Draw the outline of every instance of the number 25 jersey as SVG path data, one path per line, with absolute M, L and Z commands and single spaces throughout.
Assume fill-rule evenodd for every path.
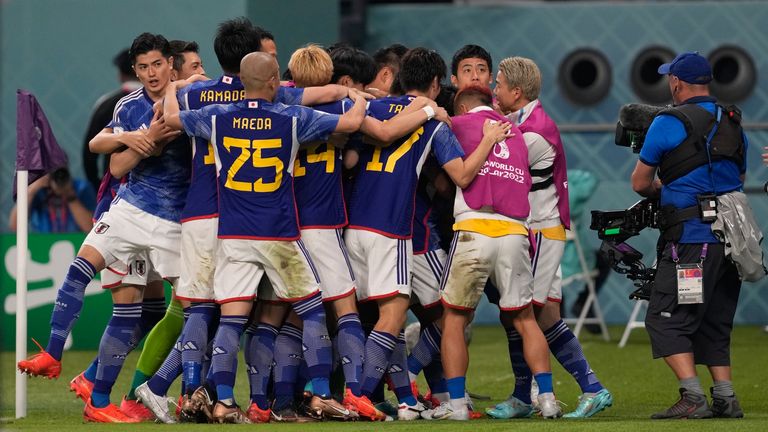
M 359 163 L 359 171 L 354 181 L 349 202 L 349 228 L 367 230 L 393 238 L 410 239 L 413 233 L 414 203 L 419 174 L 430 151 L 434 154 L 440 166 L 454 159 L 465 156 L 455 136 L 445 124 L 435 120 L 429 120 L 411 134 L 399 139 L 387 146 L 377 146 L 360 143 L 353 144 L 360 154 Z M 374 118 L 384 121 L 391 119 L 414 100 L 414 96 L 401 96 L 378 99 L 370 102 L 368 112 Z
M 199 110 L 181 111 L 180 118 L 186 132 L 210 141 L 214 145 L 218 175 L 219 205 L 218 238 L 235 238 L 261 240 L 294 240 L 300 238 L 297 214 L 293 192 L 293 167 L 299 143 L 326 139 L 337 127 L 339 116 L 323 113 L 299 106 L 289 106 L 258 99 L 243 101 L 228 105 L 211 105 Z

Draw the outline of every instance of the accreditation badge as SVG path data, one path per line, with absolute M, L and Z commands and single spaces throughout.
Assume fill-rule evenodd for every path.
M 699 304 L 703 303 L 703 266 L 699 263 L 694 264 L 676 264 L 678 304 Z

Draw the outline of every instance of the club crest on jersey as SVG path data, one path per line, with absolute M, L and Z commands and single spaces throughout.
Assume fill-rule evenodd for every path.
M 94 229 L 94 233 L 97 234 L 102 234 L 104 233 L 108 230 L 110 226 L 107 224 L 103 222 L 99 222 Z
M 146 261 L 144 260 L 138 260 L 134 261 L 135 273 L 140 276 L 144 276 L 146 273 Z
M 249 101 L 248 104 L 248 108 L 258 108 L 258 101 Z

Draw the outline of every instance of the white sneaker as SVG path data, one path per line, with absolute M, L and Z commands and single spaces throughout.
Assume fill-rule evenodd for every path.
M 433 410 L 426 410 L 428 411 L 432 411 L 428 414 L 430 419 L 435 420 L 453 420 L 464 421 L 469 420 L 469 412 L 466 406 L 461 409 L 457 410 L 453 409 L 450 403 L 442 403 L 440 406 Z M 426 414 L 422 414 L 423 419 L 428 417 L 423 416 Z
M 542 417 L 550 419 L 555 418 L 560 418 L 562 415 L 562 411 L 560 406 L 560 402 L 556 400 L 554 393 L 540 393 L 537 397 L 540 413 Z
M 532 376 L 531 379 L 531 387 L 530 396 L 532 403 L 533 409 L 538 412 L 539 406 L 538 401 L 539 389 L 538 385 L 536 381 Z
M 176 421 L 170 414 L 168 405 L 170 400 L 165 396 L 154 394 L 149 387 L 147 381 L 136 388 L 135 392 L 138 400 L 151 411 L 155 415 L 157 419 L 164 423 L 169 424 L 177 423 Z
M 421 418 L 421 413 L 427 410 L 425 406 L 420 402 L 417 401 L 416 405 L 410 405 L 403 403 L 399 404 L 398 409 L 398 415 L 397 413 L 398 420 L 405 421 L 410 421 L 415 420 Z

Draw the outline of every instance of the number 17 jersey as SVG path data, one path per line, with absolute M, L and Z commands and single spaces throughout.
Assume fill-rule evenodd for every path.
M 372 231 L 391 238 L 410 239 L 413 234 L 414 203 L 419 174 L 430 151 L 434 154 L 438 162 L 441 166 L 450 161 L 465 156 L 456 137 L 445 124 L 434 120 L 429 120 L 411 134 L 399 139 L 387 146 L 375 146 L 358 142 L 353 144 L 360 154 L 359 163 L 359 171 L 353 183 L 348 209 L 349 217 L 349 228 Z M 379 120 L 385 121 L 391 119 L 414 100 L 414 96 L 399 96 L 379 99 L 370 102 L 368 114 Z

